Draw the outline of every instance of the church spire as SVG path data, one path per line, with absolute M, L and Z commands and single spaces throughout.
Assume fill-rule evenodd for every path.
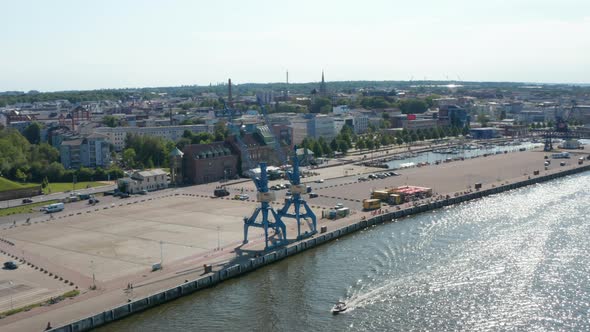
M 322 69 L 322 80 L 321 80 L 319 92 L 321 96 L 326 96 L 327 94 L 327 90 L 325 81 L 324 76 L 324 72 Z

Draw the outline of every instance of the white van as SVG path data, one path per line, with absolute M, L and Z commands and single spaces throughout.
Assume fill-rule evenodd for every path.
M 54 203 L 56 204 L 51 204 L 46 207 L 45 211 L 48 213 L 58 212 L 64 210 L 64 203 Z

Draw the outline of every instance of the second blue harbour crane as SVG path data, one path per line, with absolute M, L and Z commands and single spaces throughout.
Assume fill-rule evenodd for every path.
M 251 178 L 255 185 L 257 190 L 257 200 L 260 204 L 250 217 L 244 217 L 244 244 L 248 243 L 248 231 L 250 227 L 264 228 L 265 244 L 265 250 L 273 247 L 282 245 L 286 243 L 286 227 L 275 210 L 271 207 L 271 202 L 275 200 L 274 192 L 269 192 L 267 170 L 265 161 L 259 164 L 260 170 L 259 177 L 252 171 Z M 234 125 L 230 127 L 236 141 L 240 147 L 243 163 L 249 171 L 254 164 L 248 152 L 248 148 L 241 138 L 241 126 Z M 269 229 L 273 231 L 273 238 L 269 237 Z M 262 220 L 257 220 L 260 214 Z

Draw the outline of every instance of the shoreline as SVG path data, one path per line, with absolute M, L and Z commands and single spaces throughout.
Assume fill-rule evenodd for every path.
M 314 236 L 268 252 L 262 256 L 248 259 L 244 262 L 230 265 L 222 269 L 195 279 L 130 302 L 125 304 L 110 308 L 101 312 L 54 328 L 49 331 L 69 332 L 74 331 L 87 331 L 102 326 L 111 322 L 190 294 L 200 290 L 214 286 L 226 280 L 237 277 L 296 254 L 371 226 L 387 222 L 394 222 L 401 218 L 461 203 L 491 195 L 583 172 L 590 170 L 590 164 L 577 167 L 545 175 L 532 175 L 525 179 L 517 179 L 512 183 L 499 185 L 477 191 L 472 191 L 443 199 L 392 211 L 386 210 L 380 214 L 368 217 L 364 217 L 349 224 L 324 233 L 319 233 Z

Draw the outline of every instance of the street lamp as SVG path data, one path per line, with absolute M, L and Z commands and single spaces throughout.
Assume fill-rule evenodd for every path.
M 160 265 L 163 266 L 163 241 L 160 241 L 160 250 L 161 256 Z
M 10 301 L 11 311 L 13 308 L 13 291 L 12 286 L 14 285 L 13 281 L 9 281 L 10 289 Z
M 92 276 L 93 281 L 92 288 L 93 290 L 96 289 L 96 284 L 95 273 L 94 264 L 93 260 L 91 260 L 91 264 Z

